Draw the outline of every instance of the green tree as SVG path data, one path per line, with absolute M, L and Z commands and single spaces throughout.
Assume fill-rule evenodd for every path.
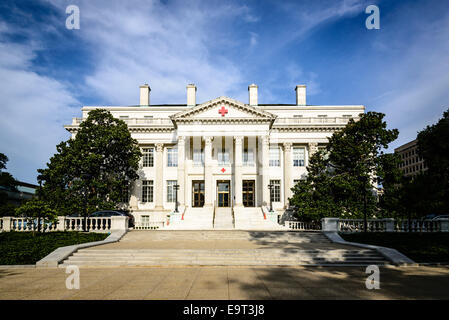
M 8 196 L 7 191 L 17 191 L 17 182 L 10 173 L 2 171 L 6 168 L 6 164 L 9 159 L 4 153 L 0 153 L 0 216 L 10 215 L 14 210 L 14 205 L 8 203 Z
M 26 217 L 32 221 L 31 217 L 32 218 L 37 218 L 37 228 L 39 233 L 41 230 L 41 220 L 44 219 L 44 224 L 50 222 L 56 222 L 57 214 L 56 210 L 52 209 L 50 205 L 44 201 L 35 198 L 26 202 L 19 207 L 15 211 L 17 216 Z
M 428 168 L 416 183 L 419 183 L 422 193 L 419 198 L 428 210 L 422 212 L 441 214 L 448 213 L 449 203 L 449 109 L 443 113 L 443 116 L 436 124 L 428 126 L 423 130 L 419 132 L 417 137 L 418 151 L 418 155 L 423 158 L 425 163 Z
M 364 195 L 366 190 L 367 211 L 370 216 L 379 215 L 376 204 L 376 196 L 373 191 L 373 184 L 381 183 L 390 179 L 390 171 L 394 166 L 397 159 L 381 151 L 398 137 L 398 129 L 389 130 L 386 123 L 383 119 L 385 115 L 377 112 L 369 112 L 361 115 L 358 121 L 351 119 L 343 129 L 334 133 L 329 139 L 326 149 L 327 153 L 321 152 L 315 153 L 311 158 L 307 169 L 308 173 L 307 178 L 301 181 L 292 189 L 293 193 L 290 203 L 298 208 L 298 215 L 303 219 L 316 219 L 328 216 L 351 218 L 358 218 L 363 216 Z
M 57 152 L 47 164 L 47 168 L 37 170 L 40 174 L 38 180 L 44 183 L 38 194 L 62 215 L 77 213 L 85 215 L 90 212 L 100 209 L 116 209 L 119 204 L 129 199 L 128 191 L 132 182 L 138 178 L 137 172 L 139 161 L 142 155 L 135 139 L 132 138 L 124 121 L 114 118 L 110 112 L 103 109 L 97 109 L 89 112 L 88 118 L 80 124 L 79 129 L 75 137 L 57 145 Z

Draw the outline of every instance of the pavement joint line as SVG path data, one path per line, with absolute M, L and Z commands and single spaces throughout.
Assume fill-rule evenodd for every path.
M 198 268 L 198 269 L 193 280 L 192 281 L 186 295 L 185 294 L 184 300 L 186 300 L 190 293 L 194 283 L 197 279 L 200 272 L 201 268 Z

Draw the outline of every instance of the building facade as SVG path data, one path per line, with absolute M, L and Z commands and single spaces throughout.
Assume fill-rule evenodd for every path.
M 333 132 L 345 126 L 350 118 L 357 119 L 365 109 L 363 105 L 336 106 L 332 105 L 314 106 L 306 105 L 306 85 L 296 86 L 296 104 L 258 104 L 258 87 L 253 84 L 248 87 L 249 101 L 245 103 L 226 97 L 220 97 L 201 103 L 196 102 L 197 87 L 190 83 L 187 87 L 187 103 L 183 105 L 150 105 L 150 88 L 147 84 L 140 87 L 140 106 L 86 106 L 82 108 L 82 118 L 74 118 L 71 125 L 65 125 L 66 129 L 74 135 L 79 125 L 91 110 L 98 108 L 109 110 L 114 116 L 126 122 L 133 138 L 137 140 L 143 153 L 139 174 L 140 178 L 133 187 L 129 207 L 137 219 L 173 211 L 176 197 L 175 186 L 180 186 L 177 195 L 180 212 L 186 213 L 192 208 L 202 208 L 210 211 L 217 207 L 238 208 L 262 208 L 270 205 L 270 198 L 274 210 L 280 213 L 288 206 L 288 200 L 295 182 L 305 178 L 308 161 L 311 155 L 320 148 L 325 146 Z
M 395 149 L 394 152 L 400 155 L 402 161 L 399 166 L 404 176 L 411 177 L 416 175 L 427 170 L 427 167 L 424 161 L 418 154 L 417 147 L 418 149 L 417 143 L 416 139 L 403 145 Z

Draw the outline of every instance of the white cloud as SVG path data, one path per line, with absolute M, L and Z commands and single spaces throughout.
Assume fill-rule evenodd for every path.
M 0 42 L 0 78 L 2 82 L 0 89 L 1 104 L 0 131 L 0 151 L 8 156 L 10 160 L 7 166 L 8 171 L 17 179 L 35 183 L 36 169 L 44 167 L 50 156 L 54 154 L 56 144 L 62 140 L 66 140 L 68 136 L 62 125 L 70 121 L 70 117 L 73 112 L 70 108 L 80 104 L 63 83 L 28 70 L 35 53 L 32 46 L 23 45 L 4 42 Z

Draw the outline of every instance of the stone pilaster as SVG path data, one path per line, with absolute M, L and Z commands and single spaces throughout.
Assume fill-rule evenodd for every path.
M 270 200 L 270 195 L 268 187 L 269 181 L 269 136 L 263 136 L 262 139 L 262 196 L 262 204 L 266 206 L 269 206 Z
M 178 202 L 180 206 L 184 206 L 185 204 L 185 137 L 183 136 L 179 136 L 178 139 L 177 150 L 178 148 L 178 157 L 177 184 L 179 185 L 178 196 Z
M 205 146 L 204 150 L 205 154 L 204 174 L 205 190 L 205 202 L 204 206 L 207 207 L 213 206 L 213 196 L 215 188 L 212 183 L 213 183 L 212 174 L 212 137 L 207 136 L 204 137 L 205 141 Z
M 309 161 L 310 159 L 313 155 L 314 153 L 318 151 L 318 143 L 314 142 L 309 142 L 311 143 L 308 143 L 308 157 Z
M 163 145 L 162 143 L 158 143 L 157 142 L 156 147 L 155 166 L 156 166 L 155 183 L 154 193 L 155 199 L 155 209 L 159 209 L 159 210 L 163 209 L 163 170 L 164 166 L 163 155 Z
M 284 207 L 286 208 L 288 205 L 288 200 L 291 196 L 292 173 L 292 154 L 291 150 L 292 144 L 288 142 L 283 144 L 284 148 L 284 180 L 283 178 L 284 184 Z
M 236 136 L 238 137 L 234 137 L 235 144 L 234 165 L 234 174 L 235 188 L 234 192 L 235 196 L 235 201 L 234 206 L 243 206 L 242 199 L 242 142 L 243 138 L 240 136 Z

